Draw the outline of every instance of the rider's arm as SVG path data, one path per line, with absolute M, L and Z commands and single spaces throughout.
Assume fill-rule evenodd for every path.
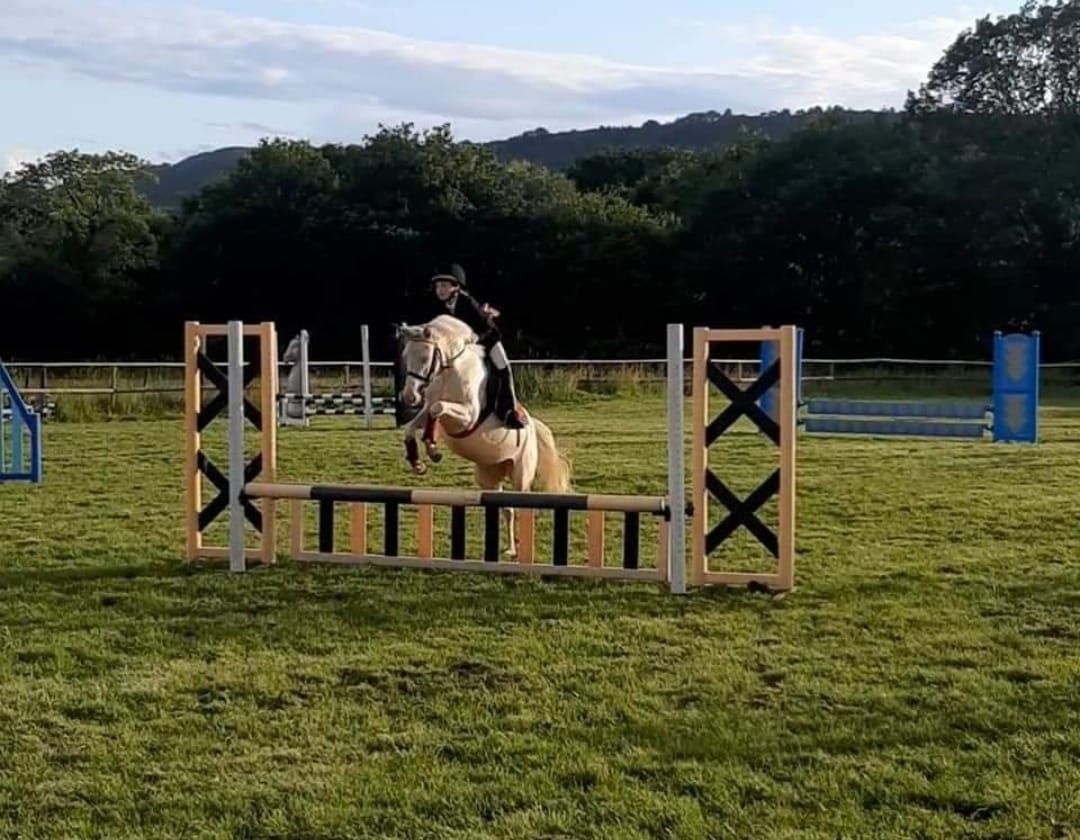
M 470 324 L 477 333 L 481 334 L 486 330 L 493 330 L 497 329 L 493 315 L 486 311 L 486 305 L 482 306 L 476 299 L 469 295 L 463 293 L 459 300 L 459 305 L 464 304 L 469 307 L 472 317 L 467 319 Z

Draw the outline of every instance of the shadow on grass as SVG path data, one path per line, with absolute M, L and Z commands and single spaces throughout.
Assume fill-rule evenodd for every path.
M 187 615 L 208 617 L 211 610 L 242 609 L 252 614 L 279 608 L 313 607 L 326 611 L 363 607 L 366 617 L 379 624 L 379 615 L 415 626 L 444 625 L 451 616 L 479 621 L 505 622 L 507 615 L 552 617 L 553 612 L 564 618 L 580 613 L 583 618 L 676 618 L 698 613 L 705 617 L 721 606 L 725 612 L 755 612 L 784 605 L 788 598 L 744 588 L 709 588 L 693 590 L 683 597 L 670 594 L 666 584 L 635 583 L 536 575 L 491 575 L 435 570 L 337 567 L 281 562 L 272 566 L 253 566 L 243 575 L 230 574 L 226 561 L 211 561 L 190 565 L 180 559 L 168 562 L 102 567 L 23 569 L 0 572 L 0 591 L 21 592 L 25 602 L 49 590 L 64 596 L 99 598 L 105 591 L 117 593 L 116 582 L 134 583 L 128 595 L 154 592 L 171 602 L 162 613 L 185 610 Z

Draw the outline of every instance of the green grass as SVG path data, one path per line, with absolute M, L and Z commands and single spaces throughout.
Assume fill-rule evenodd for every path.
M 281 565 L 240 576 L 182 564 L 180 420 L 48 424 L 45 485 L 0 489 L 0 837 L 412 837 L 1053 838 L 1080 837 L 1080 458 L 1080 410 L 1046 408 L 1043 413 L 1043 443 L 1033 448 L 969 442 L 800 438 L 797 590 L 783 599 L 720 589 L 674 599 L 655 585 Z M 662 400 L 597 397 L 541 411 L 575 462 L 575 490 L 664 493 Z M 287 478 L 409 484 L 395 430 L 361 431 L 357 420 L 329 418 L 281 435 L 280 474 Z M 745 494 L 773 455 L 761 438 L 740 432 L 718 443 L 712 464 Z M 450 457 L 422 483 L 449 487 L 469 483 L 468 466 Z M 729 548 L 729 565 L 761 563 L 759 552 L 742 536 Z

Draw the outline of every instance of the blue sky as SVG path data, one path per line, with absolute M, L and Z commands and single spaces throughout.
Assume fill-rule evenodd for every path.
M 545 2 L 396 0 L 0 0 L 0 172 L 59 148 L 124 149 L 156 163 L 227 145 L 250 145 L 267 136 L 305 138 L 317 142 L 354 142 L 382 125 L 410 121 L 421 129 L 449 121 L 456 137 L 482 140 L 509 136 L 541 125 L 551 130 L 633 124 L 709 109 L 756 113 L 776 109 L 836 105 L 864 108 L 901 107 L 907 90 L 916 86 L 957 33 L 983 15 L 1013 13 L 1021 0 L 908 0 L 904 3 L 695 0 L 549 0 Z

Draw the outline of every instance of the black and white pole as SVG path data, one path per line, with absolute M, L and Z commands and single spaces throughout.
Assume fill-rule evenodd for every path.
M 243 323 L 239 321 L 229 321 L 227 330 L 228 410 L 229 551 L 231 573 L 246 571 L 245 520 L 242 501 L 245 484 L 244 403 Z
M 668 488 L 667 492 L 670 518 L 669 529 L 669 567 L 668 572 L 670 591 L 674 594 L 686 594 L 686 582 L 685 519 L 686 521 L 684 446 L 684 358 L 683 354 L 684 330 L 682 324 L 668 324 L 667 329 L 667 390 Z

